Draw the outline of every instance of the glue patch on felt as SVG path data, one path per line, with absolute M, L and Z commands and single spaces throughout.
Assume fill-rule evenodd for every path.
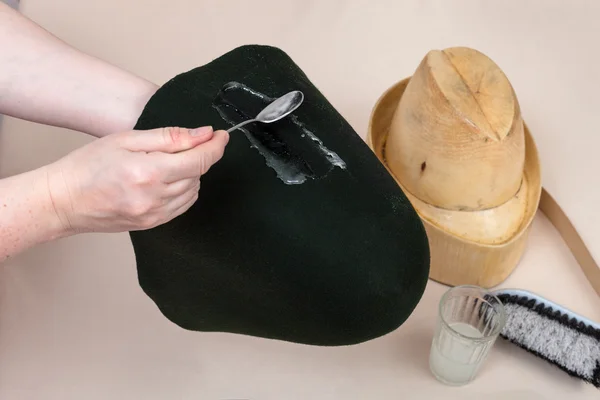
M 278 177 L 286 184 L 302 184 L 308 179 L 319 179 L 325 176 L 335 167 L 345 169 L 345 163 L 336 153 L 326 148 L 318 137 L 307 128 L 306 124 L 298 120 L 297 116 L 293 114 L 275 123 L 267 124 L 255 123 L 241 128 L 254 148 L 264 157 L 267 164 L 276 172 Z M 247 86 L 237 82 L 228 82 L 218 94 L 213 104 L 224 120 L 232 125 L 254 118 L 259 112 L 276 99 L 252 89 Z
M 167 319 L 185 329 L 203 332 L 222 332 L 315 345 L 332 346 L 356 344 L 382 336 L 400 327 L 414 310 L 424 291 L 429 271 L 429 246 L 422 223 L 402 191 L 361 138 L 283 51 L 265 46 L 242 46 L 207 64 L 177 76 L 161 87 L 148 103 L 138 121 L 135 129 L 150 129 L 168 126 L 193 127 L 211 125 L 216 129 L 226 129 L 256 114 L 267 102 L 293 90 L 302 90 L 305 101 L 291 116 L 272 124 L 251 124 L 233 132 L 223 158 L 203 177 L 199 199 L 190 210 L 166 224 L 149 230 L 130 232 L 136 258 L 139 284 Z

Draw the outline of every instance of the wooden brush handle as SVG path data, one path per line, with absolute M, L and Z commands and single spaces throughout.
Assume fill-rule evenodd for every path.
M 600 297 L 600 268 L 592 256 L 590 252 L 577 231 L 567 216 L 551 195 L 543 188 L 540 199 L 539 208 L 556 228 L 571 251 L 594 290 Z

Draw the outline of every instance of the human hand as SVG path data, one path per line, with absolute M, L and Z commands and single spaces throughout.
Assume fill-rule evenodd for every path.
M 212 128 L 206 127 L 191 130 L 176 127 L 141 131 L 131 131 L 107 136 L 90 143 L 48 166 L 48 186 L 55 210 L 67 231 L 71 233 L 94 232 L 117 232 L 149 229 L 167 222 L 187 211 L 197 199 L 200 186 L 200 177 L 207 172 L 212 165 L 221 159 L 229 139 L 228 133 L 224 131 L 213 132 Z

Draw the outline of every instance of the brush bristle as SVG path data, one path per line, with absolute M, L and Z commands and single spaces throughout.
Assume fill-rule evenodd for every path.
M 533 354 L 552 363 L 570 375 L 600 388 L 600 330 L 576 318 L 567 315 L 549 305 L 526 296 L 503 294 L 497 295 L 505 307 L 507 314 L 507 322 L 500 336 Z

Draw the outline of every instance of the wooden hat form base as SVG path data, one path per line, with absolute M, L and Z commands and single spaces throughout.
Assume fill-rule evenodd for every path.
M 386 162 L 385 148 L 391 122 L 410 77 L 397 83 L 387 90 L 378 100 L 371 114 L 367 136 L 367 144 L 395 179 L 419 214 L 427 232 L 431 255 L 430 278 L 441 283 L 452 286 L 470 284 L 488 288 L 496 286 L 503 282 L 517 266 L 525 250 L 530 227 L 539 205 L 541 193 L 541 178 L 540 165 L 536 145 L 526 125 L 524 127 L 526 151 L 522 190 L 516 195 L 526 197 L 511 201 L 494 209 L 481 211 L 454 211 L 451 216 L 447 210 L 438 209 L 421 201 L 411 194 L 402 184 Z M 507 218 L 507 213 L 520 215 L 515 226 L 508 227 L 504 235 L 499 235 L 495 242 L 476 240 L 476 233 L 485 223 L 502 224 Z

